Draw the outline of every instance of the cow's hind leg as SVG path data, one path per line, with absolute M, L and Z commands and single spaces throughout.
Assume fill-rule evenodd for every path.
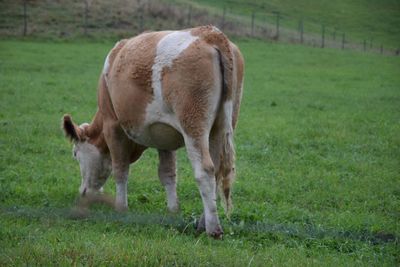
M 218 188 L 220 184 L 221 174 L 220 170 L 221 158 L 222 141 L 220 128 L 217 126 L 218 127 L 213 127 L 213 128 L 210 134 L 209 148 L 212 161 L 214 165 L 216 180 L 216 199 L 218 195 Z M 205 231 L 205 219 L 204 212 L 200 217 L 197 224 L 197 232 L 201 232 Z
M 167 195 L 167 202 L 168 210 L 172 212 L 179 212 L 179 207 L 176 189 L 176 152 L 172 151 L 158 150 L 159 156 L 159 165 L 158 172 L 160 181 L 165 188 Z
M 198 138 L 193 138 L 189 136 L 185 136 L 185 142 L 189 158 L 190 159 L 194 170 L 195 178 L 199 188 L 204 208 L 204 217 L 206 233 L 216 238 L 221 238 L 223 233 L 219 220 L 217 212 L 216 199 L 216 183 L 214 171 L 214 165 L 211 158 L 209 150 L 208 138 L 204 137 Z

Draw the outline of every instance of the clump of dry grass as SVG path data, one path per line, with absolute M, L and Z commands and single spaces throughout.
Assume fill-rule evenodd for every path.
M 70 218 L 76 219 L 80 219 L 88 217 L 90 213 L 90 207 L 96 204 L 98 204 L 108 206 L 114 209 L 116 208 L 115 205 L 115 198 L 112 196 L 108 194 L 104 193 L 87 193 L 83 196 L 80 196 L 77 201 L 75 207 L 72 208 L 70 212 Z

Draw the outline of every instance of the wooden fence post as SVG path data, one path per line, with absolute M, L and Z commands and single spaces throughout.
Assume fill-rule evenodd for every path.
M 85 7 L 84 8 L 84 35 L 87 36 L 88 32 L 88 20 L 89 8 L 89 4 L 88 0 L 84 0 Z
M 342 36 L 342 49 L 346 48 L 345 47 L 345 33 L 343 33 Z
M 144 19 L 142 11 L 139 16 L 139 33 L 142 33 L 144 29 Z
M 279 38 L 279 28 L 280 24 L 279 26 L 280 22 L 280 12 L 276 11 L 272 12 L 276 14 L 276 40 L 280 39 Z
M 255 15 L 255 11 L 252 11 L 251 24 L 251 35 L 254 36 L 254 28 L 255 24 L 254 26 Z
M 266 15 L 264 13 L 263 20 L 264 30 L 266 40 L 268 38 L 268 34 L 267 21 Z
M 189 5 L 188 10 L 188 24 L 187 22 L 188 26 L 191 26 L 192 10 L 192 6 L 190 5 Z
M 24 0 L 23 3 L 23 15 L 24 21 L 23 36 L 26 36 L 27 34 L 27 0 Z
M 322 33 L 321 40 L 321 48 L 324 48 L 325 46 L 325 27 L 326 26 L 322 25 L 322 31 L 321 35 Z
M 300 38 L 300 43 L 303 43 L 304 39 L 303 40 L 304 27 L 302 18 L 299 22 L 299 26 Z
M 222 18 L 221 27 L 222 31 L 224 31 L 225 23 L 226 9 L 225 5 L 223 9 L 223 14 Z

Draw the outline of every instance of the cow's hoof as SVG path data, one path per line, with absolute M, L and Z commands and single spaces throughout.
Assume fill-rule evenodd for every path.
M 115 210 L 118 212 L 123 213 L 128 211 L 128 207 L 123 205 L 117 205 L 119 204 L 115 205 Z
M 89 215 L 89 209 L 84 207 L 80 207 L 79 206 L 75 207 L 70 211 L 69 218 L 77 220 L 80 219 L 84 219 L 88 217 Z
M 215 239 L 220 240 L 223 238 L 223 233 L 224 233 L 221 227 L 219 226 L 217 226 L 216 230 L 215 230 L 212 232 L 208 234 Z
M 205 217 L 203 213 L 197 222 L 196 227 L 198 233 L 201 233 L 206 231 L 205 221 Z
M 180 210 L 179 205 L 175 205 L 175 206 L 168 207 L 168 211 L 173 214 L 176 214 L 180 212 Z

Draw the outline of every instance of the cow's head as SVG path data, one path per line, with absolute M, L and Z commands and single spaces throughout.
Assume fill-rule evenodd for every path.
M 111 172 L 111 159 L 109 153 L 102 153 L 93 143 L 91 139 L 88 135 L 90 125 L 86 123 L 82 124 L 79 126 L 74 123 L 70 115 L 64 115 L 62 122 L 62 127 L 65 133 L 66 137 L 70 139 L 73 143 L 73 157 L 79 162 L 82 179 L 81 185 L 79 191 L 81 195 L 87 194 L 85 193 L 102 191 L 102 187 L 105 183 Z

